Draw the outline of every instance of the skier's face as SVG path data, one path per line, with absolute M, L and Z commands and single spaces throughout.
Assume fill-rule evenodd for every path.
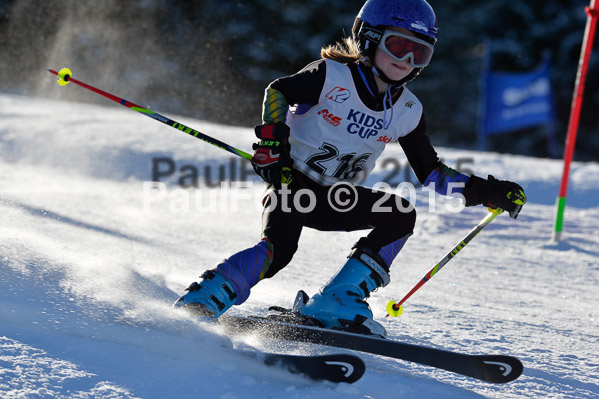
M 409 58 L 402 61 L 397 60 L 379 47 L 378 46 L 375 55 L 375 66 L 383 72 L 390 79 L 394 81 L 401 80 L 410 74 L 415 69 L 411 64 Z M 405 29 L 399 28 L 389 28 L 389 29 L 409 35 L 414 36 L 411 32 Z

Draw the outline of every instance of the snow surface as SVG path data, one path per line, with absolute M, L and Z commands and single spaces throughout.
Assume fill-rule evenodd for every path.
M 491 174 L 521 182 L 530 200 L 516 222 L 502 214 L 406 303 L 402 317 L 384 319 L 386 301 L 400 298 L 487 213 L 482 207 L 457 213 L 447 210 L 452 200 L 434 197 L 435 211 L 428 193 L 416 187 L 418 218 L 416 232 L 393 265 L 391 285 L 373 294 L 370 301 L 376 318 L 385 324 L 391 339 L 473 354 L 509 354 L 519 357 L 525 365 L 524 374 L 512 384 L 494 385 L 424 366 L 363 354 L 368 372 L 354 385 L 316 382 L 253 362 L 231 350 L 227 338 L 170 307 L 188 284 L 221 259 L 258 242 L 261 218 L 257 203 L 264 186 L 249 172 L 251 188 L 208 189 L 207 180 L 215 181 L 219 165 L 229 174 L 232 155 L 112 103 L 103 107 L 0 94 L 0 397 L 5 398 L 372 398 L 599 398 L 599 261 L 599 239 L 596 226 L 599 215 L 599 163 L 574 163 L 562 243 L 550 243 L 555 199 L 562 168 L 560 161 L 438 148 L 439 153 L 449 165 L 470 157 L 466 166 L 480 175 Z M 305 229 L 294 261 L 278 275 L 257 285 L 247 303 L 230 311 L 237 313 L 263 313 L 269 305 L 290 306 L 298 289 L 313 293 L 342 265 L 347 252 L 362 233 L 321 232 Z M 180 174 L 168 179 L 163 201 L 156 199 L 160 191 L 143 188 L 151 177 L 153 157 L 172 157 L 179 169 L 186 165 L 198 168 L 201 187 L 183 189 L 176 184 Z M 253 140 L 251 128 L 237 128 L 170 116 L 179 121 L 242 149 L 249 149 Z M 233 344 L 250 349 L 296 353 L 333 353 L 341 350 L 250 338 Z M 389 145 L 382 159 L 399 158 L 403 167 L 406 161 L 399 146 Z M 389 163 L 386 170 L 378 168 L 364 184 L 371 185 L 390 176 Z M 390 181 L 396 185 L 404 171 Z M 205 166 L 212 168 L 207 179 Z

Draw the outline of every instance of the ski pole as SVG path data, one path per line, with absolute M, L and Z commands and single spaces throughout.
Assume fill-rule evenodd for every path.
M 436 274 L 440 270 L 455 256 L 499 214 L 504 211 L 500 209 L 489 209 L 490 213 L 483 218 L 454 248 L 429 271 L 415 287 L 398 302 L 391 300 L 386 306 L 387 313 L 386 317 L 390 316 L 397 317 L 401 315 L 403 311 L 403 303 L 409 299 L 413 294 Z
M 63 68 L 57 72 L 48 68 L 48 72 L 58 76 L 58 84 L 64 86 L 70 82 L 103 96 L 126 107 L 131 109 L 174 128 L 222 149 L 248 160 L 252 160 L 252 155 L 236 148 L 180 123 L 169 118 L 135 104 L 124 99 L 111 94 L 78 80 L 72 78 L 72 72 L 67 68 Z

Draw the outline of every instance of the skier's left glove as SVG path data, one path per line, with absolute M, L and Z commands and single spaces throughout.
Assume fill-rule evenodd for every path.
M 272 184 L 275 189 L 280 189 L 282 184 L 289 184 L 292 179 L 291 169 L 293 161 L 290 155 L 290 147 L 289 140 L 290 129 L 284 122 L 279 122 L 274 124 L 259 125 L 255 127 L 255 131 L 256 137 L 262 140 L 258 143 L 254 143 L 252 147 L 255 151 L 251 161 L 255 172 L 266 182 Z
M 516 219 L 526 201 L 526 196 L 521 186 L 516 183 L 505 180 L 497 180 L 490 174 L 486 180 L 476 176 L 472 175 L 467 182 L 463 192 L 466 202 L 465 206 L 472 206 L 481 204 L 490 208 L 495 209 L 499 208 L 508 212 L 512 219 Z

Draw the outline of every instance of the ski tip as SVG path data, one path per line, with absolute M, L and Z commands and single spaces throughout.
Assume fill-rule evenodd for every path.
M 267 366 L 282 366 L 292 373 L 299 373 L 313 380 L 325 380 L 337 383 L 353 383 L 359 380 L 365 372 L 366 366 L 362 359 L 354 355 L 346 354 L 334 354 L 310 356 L 265 353 L 263 360 Z
M 479 371 L 481 375 L 474 377 L 492 383 L 507 383 L 516 380 L 523 372 L 524 366 L 520 360 L 512 356 L 494 355 L 490 355 L 486 356 L 482 356 L 482 363 Z
M 327 372 L 329 381 L 343 382 L 351 384 L 359 380 L 364 375 L 366 368 L 364 361 L 360 358 L 356 356 L 347 354 L 338 354 L 336 355 L 322 356 L 324 362 L 328 368 Z
M 71 76 L 72 74 L 71 70 L 69 68 L 63 67 L 65 68 L 60 69 L 57 74 L 58 78 L 57 82 L 60 86 L 64 86 L 68 84 Z
M 394 300 L 390 300 L 392 301 L 389 301 L 386 308 L 388 316 L 398 317 L 399 316 L 403 313 L 403 306 L 397 306 L 396 302 Z

